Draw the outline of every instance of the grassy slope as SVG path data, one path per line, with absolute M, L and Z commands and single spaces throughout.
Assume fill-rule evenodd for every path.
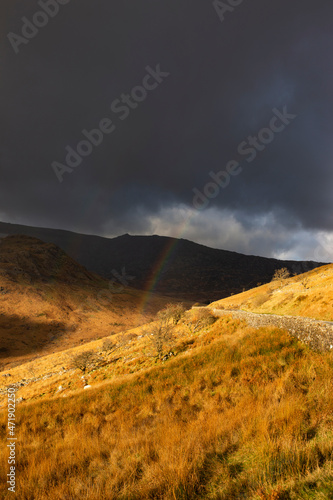
M 240 309 L 253 312 L 283 314 L 302 316 L 323 320 L 333 321 L 333 265 L 329 264 L 321 267 L 309 272 L 286 280 L 274 282 L 258 287 L 237 295 L 212 303 L 210 307 L 229 309 Z
M 4 370 L 16 364 L 26 362 L 37 357 L 59 352 L 90 341 L 133 328 L 150 320 L 170 299 L 156 295 L 152 296 L 143 313 L 142 308 L 145 293 L 127 287 L 125 288 L 118 282 L 111 284 L 107 281 L 91 273 L 71 259 L 57 247 L 29 237 L 15 236 L 1 240 L 0 248 L 0 364 Z
M 17 407 L 17 498 L 40 500 L 45 499 L 153 499 L 270 500 L 333 499 L 333 397 L 331 387 L 333 376 L 333 353 L 317 354 L 281 330 L 271 328 L 253 329 L 229 317 L 221 318 L 212 326 L 192 332 L 200 310 L 194 310 L 186 321 L 177 328 L 173 349 L 177 356 L 163 363 L 150 355 L 151 345 L 146 335 L 151 325 L 130 329 L 131 341 L 109 357 L 108 364 L 86 374 L 86 381 L 92 385 L 91 391 L 82 391 L 83 384 L 80 371 L 59 374 L 21 388 L 17 394 L 28 400 Z M 296 314 L 326 319 L 333 319 L 330 300 L 333 266 L 324 267 L 281 283 L 273 283 L 216 303 L 213 307 L 236 308 L 284 314 Z M 63 283 L 53 287 L 43 282 L 25 295 L 31 302 L 33 294 L 41 296 L 41 302 L 23 303 L 24 311 L 17 310 L 18 317 L 24 322 L 24 315 L 40 314 L 46 306 L 55 309 L 45 311 L 41 333 L 51 315 L 63 313 L 62 321 L 80 322 L 92 331 L 110 326 L 100 301 L 88 312 L 81 309 L 85 296 L 91 300 L 91 280 L 77 289 L 75 283 L 68 283 L 65 272 Z M 3 380 L 4 384 L 70 367 L 72 355 L 86 349 L 101 350 L 102 339 L 78 347 L 66 346 L 64 336 L 59 346 L 63 352 L 52 354 L 53 346 L 38 359 L 9 370 L 12 378 Z M 132 302 L 123 294 L 118 302 L 106 305 L 119 323 L 119 315 Z M 0 438 L 6 443 L 6 412 L 2 410 L 0 416 Z M 0 471 L 7 471 L 7 449 L 2 445 L 0 453 Z M 5 482 L 0 480 L 0 498 L 10 498 Z M 21 279 L 17 287 L 24 298 L 24 289 L 32 284 Z M 45 292 L 47 285 L 57 298 L 51 300 Z M 2 306 L 12 299 L 8 293 L 2 301 Z M 5 286 L 16 286 L 12 279 Z M 154 304 L 163 308 L 163 300 Z
M 42 500 L 81 498 L 90 500 L 111 499 L 236 499 L 270 500 L 331 499 L 333 494 L 333 395 L 331 389 L 333 374 L 333 353 L 316 354 L 285 333 L 272 328 L 250 329 L 243 323 L 226 317 L 220 319 L 212 326 L 178 340 L 176 357 L 135 374 L 115 377 L 112 382 L 98 382 L 91 391 L 80 391 L 63 398 L 47 399 L 19 406 L 17 411 L 18 461 L 18 498 Z M 6 470 L 7 449 L 2 446 L 0 458 L 1 470 Z M 1 415 L 1 439 L 6 439 L 6 421 L 4 411 Z M 7 499 L 5 483 L 1 482 L 0 494 Z

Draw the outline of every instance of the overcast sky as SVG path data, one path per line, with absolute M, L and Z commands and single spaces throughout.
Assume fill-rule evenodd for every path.
M 2 71 L 1 77 L 0 221 L 64 229 L 115 237 L 123 233 L 172 235 L 187 238 L 210 246 L 259 255 L 298 259 L 332 260 L 333 226 L 333 92 L 333 4 L 331 0 L 247 0 L 214 3 L 206 0 L 58 0 L 1 0 L 0 13 Z M 84 134 L 101 126 L 103 131 L 90 137 L 90 144 Z M 80 154 L 66 156 L 68 151 L 79 150 Z M 325 249 L 319 257 L 318 245 Z

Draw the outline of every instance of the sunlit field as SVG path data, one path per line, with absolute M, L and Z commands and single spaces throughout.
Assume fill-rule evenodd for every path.
M 17 413 L 17 498 L 24 499 L 156 499 L 250 499 L 254 500 L 303 499 L 330 499 L 333 495 L 333 360 L 332 353 L 316 353 L 282 331 L 273 328 L 251 329 L 241 322 L 224 317 L 192 337 L 190 348 L 165 362 L 144 371 L 103 383 L 89 391 L 81 391 L 70 397 L 54 399 L 19 406 Z M 1 470 L 7 469 L 7 451 L 4 445 L 1 449 Z M 6 414 L 1 412 L 1 438 L 6 439 Z M 1 498 L 12 498 L 2 482 Z

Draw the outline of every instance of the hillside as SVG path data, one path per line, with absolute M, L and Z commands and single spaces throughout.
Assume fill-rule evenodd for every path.
M 127 344 L 109 358 L 107 363 L 93 366 L 83 374 L 67 365 L 74 353 L 85 349 L 81 346 L 56 358 L 53 354 L 32 364 L 12 369 L 6 375 L 17 389 L 16 432 L 20 445 L 17 449 L 18 466 L 17 488 L 22 498 L 44 499 L 87 498 L 91 500 L 125 499 L 198 500 L 296 500 L 318 498 L 325 500 L 332 498 L 333 456 L 332 418 L 333 402 L 331 387 L 333 361 L 332 353 L 315 353 L 282 330 L 275 328 L 250 328 L 244 322 L 226 317 L 207 322 L 205 310 L 194 309 L 185 314 L 176 328 L 172 348 L 173 356 L 159 359 L 149 354 L 149 332 L 153 324 L 133 330 Z M 0 439 L 6 441 L 6 412 L 0 412 Z M 6 470 L 7 450 L 4 445 L 0 450 L 0 470 Z M 98 353 L 101 349 L 101 340 L 87 345 Z M 11 498 L 2 481 L 0 491 L 1 498 Z M 57 373 L 41 376 L 48 366 Z M 32 380 L 29 365 L 36 371 Z M 84 383 L 90 384 L 83 392 Z
M 190 300 L 208 303 L 255 286 L 259 283 L 269 282 L 277 268 L 286 267 L 293 273 L 300 273 L 319 267 L 320 263 L 310 262 L 282 261 L 268 258 L 244 255 L 233 252 L 211 248 L 182 239 L 156 236 L 133 236 L 125 235 L 111 239 L 74 233 L 73 232 L 0 223 L 0 234 L 23 234 L 56 244 L 75 260 L 88 269 L 108 279 L 113 278 L 112 271 L 125 268 L 128 274 L 135 278 L 129 283 L 137 289 L 152 290 L 183 300 Z
M 155 314 L 169 299 L 156 295 L 146 302 L 144 293 L 125 286 L 114 278 L 111 283 L 88 271 L 69 257 L 58 246 L 25 236 L 11 236 L 2 239 L 0 246 L 0 368 L 15 364 L 53 352 L 58 352 L 62 350 L 135 327 L 150 320 Z M 122 276 L 121 268 L 118 276 Z
M 329 264 L 303 274 L 283 280 L 279 280 L 257 287 L 253 289 L 213 303 L 209 306 L 213 308 L 230 310 L 234 309 L 262 313 L 271 313 L 283 315 L 292 315 L 312 318 L 322 320 L 333 321 L 333 264 Z
M 169 299 L 155 294 L 149 297 L 137 290 L 112 284 L 88 271 L 54 245 L 26 236 L 12 236 L 0 240 L 0 325 L 2 365 L 0 376 L 0 468 L 0 496 L 5 499 L 13 497 L 5 482 L 5 473 L 8 469 L 8 387 L 15 390 L 16 403 L 15 420 L 17 497 L 33 500 L 83 498 L 91 500 L 186 500 L 290 500 L 331 499 L 333 494 L 333 398 L 331 388 L 333 376 L 333 351 L 327 348 L 321 352 L 310 349 L 306 330 L 301 343 L 296 331 L 290 336 L 285 329 L 275 326 L 251 327 L 246 318 L 232 318 L 233 310 L 265 308 L 265 313 L 303 315 L 308 311 L 319 319 L 332 320 L 331 292 L 333 280 L 333 265 L 324 266 L 299 276 L 274 282 L 203 307 L 182 308 L 167 305 Z M 305 298 L 297 300 L 300 289 Z

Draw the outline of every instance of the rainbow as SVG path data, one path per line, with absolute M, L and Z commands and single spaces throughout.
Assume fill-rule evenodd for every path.
M 152 272 L 147 284 L 141 304 L 139 308 L 141 314 L 144 314 L 149 301 L 152 296 L 160 278 L 164 269 L 166 265 L 172 258 L 180 239 L 181 239 L 189 224 L 195 214 L 190 214 L 181 225 L 177 232 L 176 236 L 173 236 L 171 240 L 166 247 L 154 265 Z
M 139 314 L 145 314 L 146 309 L 158 283 L 166 265 L 172 258 L 178 243 L 186 231 L 193 218 L 199 213 L 195 210 L 189 213 L 183 222 L 181 222 L 179 227 L 170 241 L 154 265 L 144 291 L 142 299 L 139 304 Z M 81 244 L 76 241 L 71 241 L 71 250 L 75 249 Z

